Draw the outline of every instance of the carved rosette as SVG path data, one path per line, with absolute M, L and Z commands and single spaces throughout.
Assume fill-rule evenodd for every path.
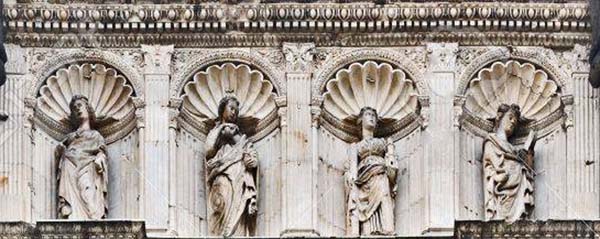
M 278 126 L 277 108 L 275 100 L 276 95 L 272 83 L 264 77 L 262 73 L 245 64 L 225 63 L 221 65 L 210 65 L 206 70 L 196 73 L 191 81 L 186 84 L 183 90 L 181 111 L 179 121 L 183 128 L 203 139 L 210 129 L 214 127 L 218 114 L 218 103 L 227 94 L 235 96 L 240 103 L 239 121 L 240 127 L 252 140 L 258 140 L 274 130 Z
M 361 109 L 367 107 L 375 109 L 381 121 L 375 133 L 376 137 L 390 137 L 394 140 L 403 137 L 419 126 L 422 121 L 420 114 L 419 95 L 415 84 L 402 70 L 394 68 L 389 63 L 377 63 L 373 61 L 367 61 L 363 63 L 354 63 L 344 69 L 339 70 L 326 86 L 326 91 L 323 95 L 323 126 L 340 138 L 346 141 L 353 142 L 359 141 L 360 128 L 354 123 Z
M 126 135 L 135 127 L 135 117 L 134 92 L 127 79 L 114 69 L 99 63 L 85 63 L 81 64 L 74 64 L 56 71 L 56 73 L 47 79 L 40 89 L 36 101 L 35 119 L 37 124 L 54 138 L 60 140 L 73 129 L 69 122 L 70 109 L 69 104 L 73 95 L 79 94 L 87 97 L 96 115 L 95 127 L 106 139 L 107 143 L 113 142 Z
M 530 129 L 536 130 L 540 134 L 546 134 L 552 131 L 553 126 L 558 125 L 564 120 L 565 114 L 562 100 L 560 96 L 561 90 L 555 81 L 549 77 L 547 73 L 528 63 L 523 63 L 513 60 L 505 62 L 495 62 L 490 66 L 479 71 L 476 78 L 471 81 L 462 100 L 457 101 L 462 105 L 461 123 L 482 137 L 492 130 L 493 126 L 491 119 L 495 118 L 498 107 L 502 104 L 516 104 L 520 106 L 523 117 L 531 121 L 517 131 L 517 138 L 521 138 Z

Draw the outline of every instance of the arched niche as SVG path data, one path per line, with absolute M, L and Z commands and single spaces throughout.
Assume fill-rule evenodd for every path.
M 377 49 L 359 49 L 357 50 L 349 51 L 342 54 L 329 61 L 315 72 L 315 76 L 312 91 L 312 96 L 315 97 L 319 96 L 324 92 L 328 81 L 332 79 L 337 71 L 346 67 L 353 63 L 371 61 L 379 63 L 387 63 L 391 65 L 396 69 L 402 70 L 407 76 L 415 82 L 415 85 L 419 92 L 421 101 L 425 103 L 427 101 L 430 94 L 430 90 L 428 86 L 424 81 L 423 70 L 418 67 L 402 52 L 393 50 Z
M 538 137 L 542 137 L 552 132 L 566 120 L 565 105 L 570 103 L 564 93 L 564 84 L 556 79 L 545 70 L 537 65 L 527 61 L 515 59 L 493 61 L 480 69 L 464 88 L 459 89 L 460 95 L 456 96 L 455 105 L 461 114 L 458 123 L 474 134 L 483 137 L 494 128 L 492 120 L 496 115 L 496 111 L 501 104 L 515 104 L 520 106 L 522 115 L 528 122 L 517 131 L 517 142 L 524 140 L 528 131 L 533 130 L 538 131 Z
M 170 89 L 171 97 L 176 98 L 181 95 L 185 86 L 198 72 L 207 68 L 213 65 L 219 65 L 228 62 L 247 65 L 260 72 L 267 79 L 269 79 L 278 95 L 282 96 L 286 94 L 286 88 L 282 80 L 285 79 L 285 74 L 280 68 L 280 67 L 273 64 L 263 55 L 258 54 L 252 51 L 237 50 L 218 50 L 207 52 L 200 52 L 192 56 L 186 57 L 192 60 L 185 63 L 175 75 L 175 80 Z
M 352 63 L 345 66 L 335 72 L 326 83 L 321 95 L 323 111 L 321 115 L 323 126 L 339 138 L 347 142 L 354 142 L 359 141 L 360 129 L 356 124 L 356 120 L 362 108 L 369 107 L 376 110 L 380 119 L 376 136 L 390 138 L 394 141 L 407 135 L 420 126 L 425 126 L 425 120 L 421 114 L 422 107 L 427 105 L 427 98 L 422 96 L 415 80 L 401 68 L 384 61 L 366 60 Z
M 69 104 L 73 95 L 82 95 L 87 97 L 96 115 L 95 128 L 104 136 L 108 145 L 130 133 L 135 127 L 135 112 L 136 108 L 134 101 L 136 94 L 126 77 L 111 66 L 98 62 L 81 62 L 64 66 L 58 69 L 46 79 L 39 89 L 36 97 L 34 118 L 37 125 L 55 139 L 60 141 L 67 134 L 73 130 L 69 122 L 70 109 Z
M 226 62 L 218 64 L 211 65 L 195 73 L 182 89 L 180 114 L 179 119 L 181 126 L 199 138 L 203 138 L 214 125 L 218 115 L 218 105 L 220 100 L 227 95 L 233 95 L 240 103 L 240 128 L 254 141 L 258 140 L 272 132 L 278 125 L 277 106 L 275 100 L 277 93 L 271 81 L 261 72 L 244 63 Z
M 134 77 L 124 73 L 111 64 L 98 60 L 81 60 L 84 58 L 68 59 L 60 66 L 48 63 L 48 72 L 38 74 L 45 77 L 37 80 L 35 91 L 27 101 L 27 106 L 33 109 L 31 115 L 35 129 L 32 133 L 32 169 L 34 173 L 32 183 L 35 192 L 32 197 L 33 216 L 34 220 L 56 218 L 56 177 L 57 161 L 54 154 L 57 144 L 63 140 L 67 134 L 74 130 L 69 121 L 70 110 L 69 105 L 72 97 L 77 94 L 85 96 L 94 110 L 96 118 L 95 123 L 92 128 L 99 131 L 106 141 L 108 158 L 108 218 L 140 218 L 138 198 L 140 190 L 139 159 L 139 134 L 136 128 L 138 121 L 135 112 L 142 106 L 137 88 L 129 78 Z M 63 55 L 57 57 L 62 60 Z
M 176 112 L 175 120 L 178 130 L 174 131 L 177 143 L 176 147 L 175 174 L 172 179 L 181 187 L 192 189 L 184 192 L 178 190 L 173 192 L 176 196 L 176 211 L 178 216 L 200 222 L 191 224 L 185 221 L 176 221 L 173 226 L 180 236 L 198 236 L 194 231 L 202 230 L 207 227 L 207 192 L 205 164 L 206 160 L 205 143 L 207 134 L 215 125 L 217 121 L 219 103 L 224 96 L 234 96 L 240 102 L 239 122 L 240 130 L 249 137 L 258 153 L 258 216 L 257 235 L 265 235 L 276 236 L 280 232 L 273 226 L 278 222 L 272 222 L 274 218 L 280 218 L 281 209 L 280 205 L 279 168 L 279 162 L 281 154 L 281 136 L 279 128 L 279 118 L 276 99 L 280 93 L 277 89 L 269 75 L 253 64 L 237 61 L 218 61 L 196 69 L 183 84 L 176 98 L 170 101 L 175 104 Z M 200 235 L 208 235 L 208 231 L 202 231 Z
M 563 193 L 565 189 L 560 186 L 564 180 L 558 181 L 551 180 L 552 177 L 564 179 L 569 176 L 563 173 L 568 155 L 568 133 L 572 127 L 571 117 L 574 100 L 572 95 L 573 83 L 568 75 L 559 67 L 557 62 L 545 55 L 545 49 L 540 47 L 518 47 L 514 48 L 496 47 L 473 59 L 460 75 L 454 103 L 455 117 L 455 125 L 461 129 L 457 132 L 459 141 L 458 154 L 460 158 L 457 167 L 460 172 L 458 180 L 462 186 L 459 195 L 459 203 L 466 206 L 458 211 L 459 216 L 465 220 L 484 220 L 485 208 L 482 163 L 483 146 L 484 140 L 493 129 L 492 118 L 496 116 L 499 104 L 517 104 L 521 109 L 522 117 L 526 119 L 521 126 L 516 129 L 515 136 L 511 140 L 513 144 L 518 145 L 524 143 L 529 132 L 535 131 L 538 139 L 535 148 L 534 169 L 541 174 L 536 176 L 534 190 L 535 205 L 534 220 L 546 220 L 548 215 L 560 215 L 560 209 L 554 209 L 561 203 L 554 197 L 559 193 Z M 551 192 L 546 188 L 554 188 Z
M 394 221 L 397 234 L 407 233 L 398 225 L 406 218 L 414 215 L 402 210 L 404 203 L 417 196 L 404 185 L 415 184 L 420 173 L 414 166 L 423 163 L 422 130 L 426 125 L 426 116 L 428 101 L 425 84 L 421 83 L 420 74 L 409 64 L 402 66 L 398 63 L 384 57 L 377 57 L 373 59 L 362 59 L 348 62 L 347 59 L 340 59 L 329 73 L 320 73 L 329 80 L 316 82 L 321 86 L 317 95 L 321 103 L 320 123 L 322 127 L 318 132 L 318 155 L 317 174 L 324 187 L 317 186 L 319 194 L 325 198 L 318 204 L 319 224 L 322 235 L 337 235 L 341 234 L 352 235 L 352 226 L 347 225 L 348 194 L 350 190 L 344 176 L 350 172 L 354 164 L 352 144 L 361 141 L 361 128 L 357 121 L 362 108 L 367 107 L 374 108 L 380 119 L 374 133 L 376 138 L 386 138 L 398 150 L 394 154 L 401 160 L 402 170 L 411 169 L 411 179 L 402 175 L 397 178 L 397 195 L 394 200 Z M 414 207 L 415 215 L 421 213 L 421 208 Z

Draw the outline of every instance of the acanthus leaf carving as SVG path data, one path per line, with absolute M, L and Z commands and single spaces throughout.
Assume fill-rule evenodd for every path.
M 283 43 L 283 53 L 284 53 L 287 65 L 287 70 L 290 72 L 304 72 L 310 70 L 312 66 L 314 59 L 314 52 L 315 45 L 312 43 Z

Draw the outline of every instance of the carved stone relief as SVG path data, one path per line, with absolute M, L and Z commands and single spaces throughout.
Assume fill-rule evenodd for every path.
M 376 132 L 376 136 L 391 136 L 399 132 L 408 133 L 406 130 L 414 129 L 414 125 L 419 117 L 419 96 L 415 84 L 402 70 L 393 68 L 390 64 L 384 63 L 378 64 L 372 60 L 364 63 L 353 63 L 347 69 L 343 69 L 337 72 L 334 78 L 327 83 L 326 92 L 323 96 L 323 125 L 334 134 L 344 140 L 352 142 L 360 141 L 360 126 L 353 124 L 352 120 L 358 116 L 358 112 L 364 107 L 370 107 L 376 110 L 382 121 Z
M 71 97 L 69 105 L 69 121 L 75 131 L 68 134 L 66 138 L 56 147 L 55 156 L 58 161 L 58 213 L 58 218 L 63 219 L 81 220 L 92 219 L 102 219 L 106 217 L 108 212 L 107 201 L 108 184 L 107 155 L 106 146 L 104 138 L 98 131 L 93 128 L 97 119 L 94 108 L 85 96 L 77 94 Z
M 283 52 L 288 66 L 287 69 L 288 72 L 304 72 L 308 71 L 312 69 L 311 64 L 313 61 L 315 51 L 314 50 L 314 44 L 288 43 L 283 43 Z
M 273 130 L 277 125 L 277 117 L 274 88 L 271 82 L 267 80 L 261 72 L 251 69 L 248 65 L 242 64 L 225 63 L 221 65 L 214 65 L 209 67 L 204 71 L 198 72 L 193 76 L 193 80 L 185 85 L 180 118 L 183 126 L 202 139 L 215 124 L 218 117 L 218 101 L 228 94 L 233 94 L 240 103 L 240 128 L 253 139 L 261 138 Z
M 82 63 L 84 64 L 75 64 L 60 69 L 46 80 L 45 84 L 40 89 L 35 113 L 40 126 L 56 139 L 60 139 L 70 131 L 69 118 L 71 111 L 69 103 L 74 95 L 82 95 L 88 98 L 90 104 L 96 115 L 95 128 L 111 142 L 125 135 L 134 128 L 135 106 L 133 100 L 133 90 L 126 79 L 114 69 L 101 64 Z
M 393 143 L 382 138 L 373 137 L 377 127 L 378 117 L 376 110 L 366 105 L 360 111 L 357 123 L 362 129 L 361 141 L 352 145 L 350 155 L 348 168 L 345 173 L 346 181 L 346 191 L 348 195 L 347 210 L 347 234 L 352 235 L 393 235 L 395 231 L 394 209 L 395 205 L 394 200 L 396 192 L 397 157 Z
M 271 132 L 278 124 L 278 117 L 273 84 L 261 73 L 244 64 L 225 63 L 221 65 L 210 65 L 206 70 L 196 73 L 191 81 L 186 84 L 183 91 L 179 121 L 186 130 L 201 135 L 206 134 L 205 141 L 208 197 L 207 202 L 209 231 L 211 235 L 226 236 L 251 236 L 255 234 L 257 206 L 257 176 L 258 156 L 252 142 Z
M 498 106 L 505 104 L 514 104 L 520 107 L 523 117 L 531 120 L 521 128 L 526 129 L 542 129 L 561 121 L 564 115 L 562 98 L 560 97 L 561 89 L 554 80 L 549 78 L 548 74 L 529 63 L 523 63 L 513 60 L 505 62 L 495 62 L 490 67 L 480 70 L 476 78 L 471 81 L 464 97 L 460 97 L 455 100 L 455 105 L 462 106 L 461 116 L 464 124 L 475 127 L 468 127 L 483 136 L 493 130 L 493 123 L 488 120 L 496 118 Z M 522 130 L 515 133 L 521 141 L 527 132 Z
M 37 97 L 38 90 L 46 83 L 45 80 L 56 73 L 60 69 L 65 67 L 65 65 L 80 64 L 83 62 L 92 63 L 100 63 L 107 66 L 106 68 L 113 68 L 119 73 L 125 77 L 135 92 L 135 96 L 143 98 L 144 93 L 143 75 L 140 69 L 143 65 L 144 61 L 141 50 L 117 50 L 79 49 L 61 49 L 60 51 L 56 49 L 41 49 L 35 48 L 30 50 L 26 60 L 30 63 L 30 72 L 34 74 L 34 79 L 41 79 L 33 83 L 27 90 L 27 95 L 34 98 Z
M 19 211 L 19 219 L 34 222 L 56 212 L 55 167 L 46 161 L 57 143 L 41 131 L 62 142 L 55 158 L 62 163 L 59 184 L 71 181 L 67 172 L 78 171 L 100 178 L 107 168 L 70 168 L 69 150 L 85 139 L 86 133 L 72 132 L 70 102 L 73 95 L 83 95 L 98 117 L 89 129 L 97 133 L 89 142 L 99 147 L 91 165 L 102 165 L 103 144 L 109 145 L 110 162 L 124 161 L 128 175 L 141 175 L 138 183 L 122 184 L 138 188 L 123 198 L 112 184 L 110 217 L 116 217 L 112 204 L 140 206 L 124 214 L 143 217 L 152 236 L 268 236 L 305 235 L 338 236 L 347 231 L 349 235 L 447 236 L 453 220 L 470 220 L 569 219 L 586 210 L 581 219 L 598 219 L 598 152 L 593 149 L 598 124 L 598 92 L 584 85 L 590 37 L 590 7 L 582 0 L 540 1 L 399 1 L 335 3 L 331 1 L 311 1 L 307 4 L 272 1 L 240 1 L 236 4 L 182 0 L 175 4 L 151 4 L 168 1 L 82 0 L 10 0 L 5 5 L 7 43 L 18 44 L 18 57 L 6 64 L 7 73 L 19 74 L 14 93 L 8 83 L 3 87 L 18 100 L 0 102 L 11 118 L 0 124 L 5 130 L 18 121 L 16 133 L 5 137 L 18 143 L 0 149 L 0 190 L 0 202 L 0 217 Z M 65 192 L 78 192 L 79 188 L 61 189 L 59 218 L 103 218 L 99 191 L 90 203 L 73 200 Z M 456 127 L 443 134 L 436 128 L 451 121 L 450 110 L 454 110 Z M 535 138 L 554 142 L 536 145 L 535 163 L 544 176 L 532 173 Z M 121 177 L 119 165 L 111 164 L 111 180 Z M 532 218 L 534 175 L 536 200 L 535 213 Z M 140 138 L 121 144 L 124 135 Z M 446 94 L 456 94 L 453 108 Z M 81 205 L 95 208 L 83 214 Z M 395 163 L 402 169 L 397 181 Z M 16 48 L 7 47 L 8 59 Z M 199 174 L 198 162 L 207 164 Z M 541 186 L 549 184 L 558 194 Z M 431 143 L 449 143 L 444 148 Z M 396 182 L 399 196 L 394 198 Z
M 393 68 L 390 64 L 368 61 L 364 63 L 354 63 L 336 73 L 335 78 L 330 80 L 326 86 L 326 91 L 323 96 L 323 126 L 335 135 L 344 140 L 357 143 L 352 144 L 345 174 L 348 200 L 347 205 L 347 234 L 352 235 L 391 235 L 395 234 L 394 223 L 394 205 L 397 164 L 397 157 L 392 143 L 394 138 L 399 136 L 398 132 L 411 132 L 414 128 L 420 107 L 420 103 L 416 85 L 402 70 Z M 384 137 L 390 137 L 387 141 Z
M 531 131 L 525 143 L 518 146 L 513 143 L 513 138 L 517 128 L 522 126 L 523 122 L 527 120 L 521 113 L 519 105 L 514 104 L 503 104 L 497 107 L 497 114 L 494 120 L 494 132 L 489 134 L 484 141 L 483 146 L 483 155 L 482 159 L 484 170 L 484 182 L 485 220 L 503 220 L 509 223 L 515 222 L 520 219 L 526 219 L 532 214 L 534 205 L 534 150 L 536 139 L 535 131 Z
M 257 151 L 253 148 L 253 144 L 241 130 L 238 124 L 238 113 L 240 109 L 240 103 L 234 95 L 225 95 L 218 104 L 218 123 L 209 133 L 205 143 L 208 195 L 208 214 L 209 230 L 212 235 L 223 236 L 251 236 L 255 235 L 256 218 L 258 210 L 257 205 L 257 175 L 256 171 L 258 162 Z

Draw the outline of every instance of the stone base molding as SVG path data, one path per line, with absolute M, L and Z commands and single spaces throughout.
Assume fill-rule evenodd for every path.
M 83 239 L 94 238 L 99 238 L 110 239 L 114 238 L 125 239 L 137 239 L 146 238 L 146 230 L 144 221 L 123 220 L 95 220 L 77 221 L 55 220 L 50 220 L 46 221 L 39 221 L 34 225 L 22 221 L 8 222 L 0 222 L 0 238 L 22 238 L 26 239 L 33 238 L 45 238 L 64 239 L 68 238 L 72 239 L 79 238 Z
M 456 221 L 454 238 L 467 238 L 471 239 L 484 238 L 598 238 L 600 229 L 600 221 L 582 220 L 549 220 L 547 221 L 520 221 L 510 224 L 500 221 Z

